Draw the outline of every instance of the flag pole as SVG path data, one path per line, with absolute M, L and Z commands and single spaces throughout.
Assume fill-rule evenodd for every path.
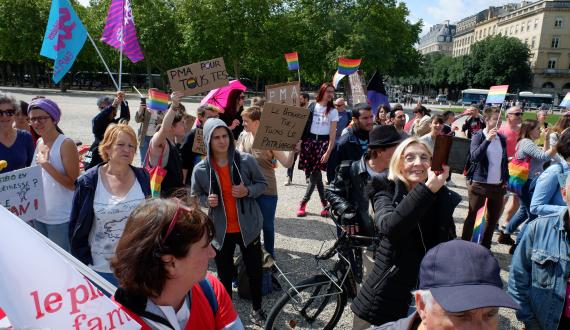
M 119 90 L 119 88 L 108 66 L 98 48 L 94 41 L 90 35 L 88 31 L 87 30 L 87 35 L 104 65 L 116 88 Z
M 300 73 L 300 69 L 299 66 L 297 70 L 298 72 L 298 76 L 299 86 L 301 89 L 301 82 Z
M 121 90 L 122 84 L 121 86 L 122 80 L 122 68 L 123 50 L 123 42 L 121 41 L 120 55 L 119 68 L 118 87 L 118 91 L 122 91 Z

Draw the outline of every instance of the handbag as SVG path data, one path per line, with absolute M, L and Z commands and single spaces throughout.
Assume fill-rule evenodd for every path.
M 530 157 L 527 156 L 526 158 L 521 160 L 516 158 L 514 158 L 509 162 L 508 167 L 509 177 L 507 185 L 507 189 L 521 197 L 523 187 L 529 179 L 530 167 Z
M 159 158 L 158 163 L 155 167 L 151 167 L 149 159 L 151 152 L 151 148 L 150 146 L 145 158 L 145 170 L 149 173 L 150 179 L 150 183 L 151 195 L 153 198 L 160 197 L 161 189 L 161 184 L 168 171 L 162 167 L 162 161 L 165 147 L 163 147 Z

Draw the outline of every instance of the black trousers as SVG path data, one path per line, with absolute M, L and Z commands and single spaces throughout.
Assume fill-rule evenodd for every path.
M 502 185 L 494 185 L 477 182 L 467 183 L 469 204 L 469 210 L 463 226 L 462 239 L 469 241 L 472 239 L 473 230 L 478 210 L 485 205 L 485 200 L 487 200 L 487 223 L 485 228 L 481 245 L 482 245 L 490 249 L 491 247 L 492 238 L 495 227 L 501 215 L 503 200 L 506 190 Z
M 262 253 L 260 240 L 259 236 L 251 243 L 247 246 L 244 245 L 241 233 L 227 233 L 222 248 L 218 250 L 215 259 L 219 278 L 229 295 L 232 296 L 232 276 L 236 273 L 233 259 L 235 246 L 239 245 L 244 262 L 249 281 L 252 298 L 253 309 L 258 311 L 261 307 L 262 297 L 261 291 L 262 273 Z

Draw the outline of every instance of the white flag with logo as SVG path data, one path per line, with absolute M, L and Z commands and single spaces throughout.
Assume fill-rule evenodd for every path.
M 89 329 L 141 329 L 140 325 L 134 321 L 111 300 L 100 291 L 64 258 L 48 245 L 34 229 L 3 207 L 0 207 L 0 305 L 14 328 Z

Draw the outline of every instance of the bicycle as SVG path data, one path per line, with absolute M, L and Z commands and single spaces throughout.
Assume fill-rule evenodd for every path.
M 277 301 L 269 313 L 265 325 L 265 330 L 304 328 L 332 330 L 339 321 L 349 300 L 355 298 L 357 293 L 358 280 L 355 276 L 354 267 L 362 267 L 361 260 L 359 266 L 358 257 L 354 263 L 355 257 L 350 253 L 356 249 L 366 247 L 370 249 L 375 249 L 379 242 L 378 238 L 354 235 L 348 235 L 339 225 L 334 212 L 329 212 L 336 226 L 340 229 L 340 234 L 332 247 L 322 253 L 320 252 L 314 256 L 314 260 L 322 273 L 307 278 L 294 285 L 287 276 L 295 272 L 286 273 L 276 264 L 275 266 L 278 272 L 278 279 L 282 279 L 289 287 L 286 291 Z M 338 254 L 338 259 L 330 269 L 321 266 L 322 262 L 332 258 Z

